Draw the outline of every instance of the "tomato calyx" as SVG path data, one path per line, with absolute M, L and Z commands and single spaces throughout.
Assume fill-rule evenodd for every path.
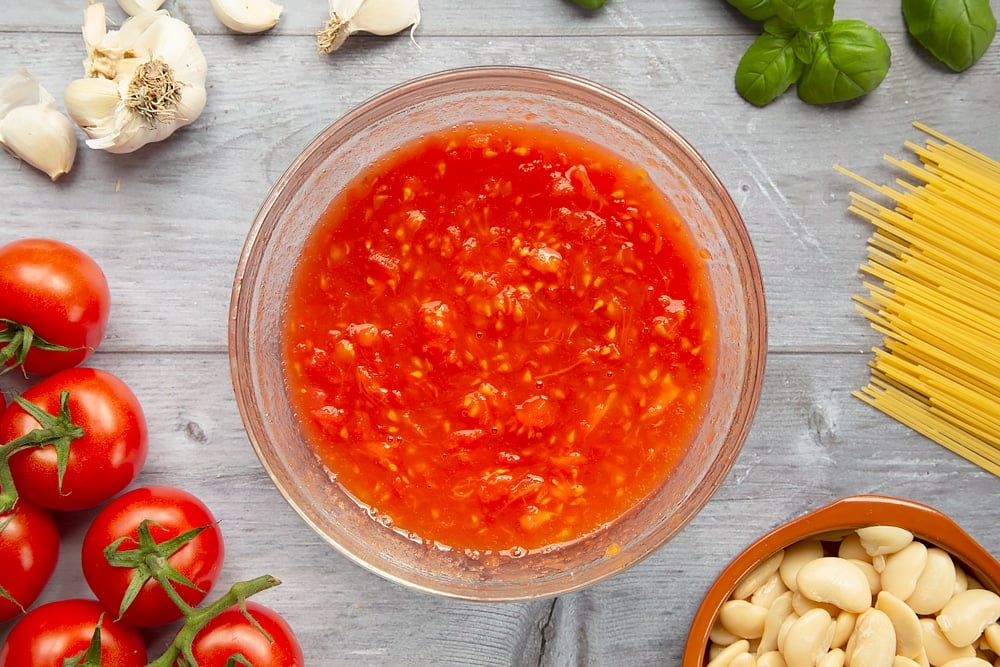
M 74 656 L 68 657 L 63 660 L 63 667 L 101 667 L 101 624 L 105 615 L 101 614 L 96 625 L 90 642 L 86 650 Z
M 0 447 L 0 514 L 13 508 L 18 495 L 9 464 L 10 458 L 21 450 L 50 445 L 56 450 L 59 490 L 62 491 L 62 482 L 68 463 L 71 442 L 85 435 L 84 429 L 73 423 L 69 408 L 69 391 L 63 391 L 60 395 L 60 409 L 58 415 L 52 415 L 36 405 L 17 395 L 13 400 L 39 423 L 40 427 L 22 435 Z
M 52 343 L 36 335 L 32 328 L 9 319 L 0 318 L 0 325 L 4 326 L 0 333 L 0 376 L 15 368 L 23 368 L 24 362 L 32 348 L 48 351 L 59 352 L 72 352 L 80 349 Z
M 138 540 L 125 536 L 114 541 L 104 549 L 104 554 L 109 564 L 115 567 L 131 568 L 133 572 L 128 587 L 123 596 L 119 611 L 119 620 L 123 617 L 126 611 L 150 579 L 154 579 L 171 599 L 186 616 L 195 609 L 178 595 L 174 587 L 174 583 L 201 591 L 196 584 L 177 570 L 168 562 L 168 558 L 191 541 L 210 526 L 202 526 L 189 530 L 163 542 L 157 543 L 150 531 L 150 525 L 161 526 L 157 522 L 146 519 L 141 522 L 137 529 Z M 119 547 L 126 541 L 133 541 L 137 546 L 133 549 L 118 551 Z
M 263 575 L 254 579 L 233 583 L 228 592 L 210 604 L 202 607 L 192 608 L 177 597 L 171 596 L 184 612 L 185 622 L 166 651 L 157 659 L 149 663 L 148 667 L 170 667 L 177 665 L 184 667 L 197 667 L 198 663 L 192 651 L 195 639 L 201 630 L 213 619 L 231 607 L 238 605 L 243 615 L 270 641 L 268 634 L 246 609 L 246 600 L 251 596 L 281 583 L 278 579 L 270 575 Z M 245 665 L 250 664 L 240 654 L 234 654 L 226 664 Z

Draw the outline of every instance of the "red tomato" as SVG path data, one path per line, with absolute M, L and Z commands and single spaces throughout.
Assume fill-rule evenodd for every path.
M 143 639 L 138 630 L 117 621 L 96 601 L 83 599 L 69 599 L 44 604 L 30 611 L 14 625 L 0 650 L 0 667 L 60 667 L 65 659 L 83 655 L 87 650 L 98 622 L 101 628 L 101 656 L 100 663 L 102 667 L 140 667 L 147 664 L 147 653 Z
M 18 500 L 13 509 L 0 515 L 0 586 L 16 603 L 0 594 L 0 622 L 4 622 L 18 615 L 34 603 L 51 576 L 58 561 L 60 537 L 56 524 L 49 512 L 25 500 Z
M 0 360 L 9 355 L 4 363 L 8 366 L 20 364 L 26 373 L 46 375 L 62 369 L 77 366 L 92 354 L 103 339 L 110 312 L 110 294 L 106 277 L 96 262 L 81 250 L 63 242 L 46 239 L 23 239 L 0 246 L 0 319 L 16 323 L 12 325 L 0 322 Z M 28 349 L 5 349 L 23 328 L 30 329 L 32 336 L 45 342 L 72 349 L 68 351 L 47 350 L 35 345 Z
M 268 608 L 251 601 L 246 601 L 247 610 L 266 632 L 270 641 L 243 614 L 238 606 L 231 607 L 210 621 L 196 636 L 193 642 L 193 654 L 200 667 L 225 667 L 230 656 L 240 653 L 251 665 L 274 667 L 301 667 L 304 663 L 302 650 L 290 626 L 280 615 Z
M 117 547 L 117 555 L 137 548 L 140 524 L 144 521 L 156 522 L 148 526 L 151 536 L 157 545 L 193 529 L 208 527 L 167 557 L 168 564 L 198 587 L 175 584 L 175 590 L 190 606 L 196 606 L 205 598 L 217 579 L 222 567 L 224 548 L 221 532 L 213 515 L 200 500 L 186 491 L 166 486 L 153 486 L 134 489 L 116 498 L 103 508 L 88 528 L 82 547 L 82 569 L 89 586 L 105 607 L 117 617 L 134 568 L 110 565 L 103 550 L 120 538 L 126 538 Z M 155 580 L 149 579 L 123 615 L 125 621 L 138 627 L 153 627 L 179 619 L 183 615 Z
M 67 466 L 60 491 L 58 479 L 57 454 L 53 446 L 38 447 L 17 453 L 9 461 L 15 484 L 20 495 L 46 508 L 57 510 L 75 510 L 93 507 L 111 498 L 134 480 L 145 463 L 148 450 L 148 430 L 144 414 L 136 396 L 122 380 L 105 371 L 89 368 L 74 368 L 57 372 L 29 388 L 21 396 L 54 416 L 59 413 L 61 392 L 68 391 L 70 416 L 73 423 L 84 429 L 85 435 L 71 442 Z M 38 421 L 13 402 L 0 417 L 0 442 L 7 443 L 39 427 Z

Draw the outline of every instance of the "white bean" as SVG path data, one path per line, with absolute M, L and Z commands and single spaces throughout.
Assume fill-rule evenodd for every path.
M 878 593 L 875 608 L 885 613 L 890 620 L 895 631 L 896 643 L 895 654 L 914 659 L 918 657 L 923 646 L 923 638 L 918 616 L 911 607 L 888 591 L 883 590 Z
M 835 620 L 835 631 L 833 640 L 831 646 L 834 648 L 843 648 L 846 644 L 854 630 L 857 618 L 857 614 L 851 612 L 841 611 L 837 616 Z
M 932 666 L 939 667 L 950 660 L 962 657 L 975 656 L 975 649 L 970 645 L 958 647 L 949 642 L 935 619 L 931 618 L 920 618 L 924 649 L 929 662 Z
M 858 617 L 855 630 L 846 648 L 847 662 L 852 667 L 890 667 L 896 654 L 896 640 L 894 628 L 888 616 L 882 611 L 873 608 L 864 612 Z
M 778 635 L 784 623 L 792 614 L 792 593 L 788 591 L 776 599 L 769 608 L 765 621 L 764 629 L 758 647 L 758 654 L 777 650 L 779 644 Z
M 863 560 L 871 562 L 871 555 L 868 554 L 861 542 L 860 536 L 855 532 L 847 536 L 839 543 L 837 555 L 842 558 L 853 560 Z
M 920 663 L 919 663 L 911 659 L 898 655 L 893 658 L 892 667 L 921 667 Z
M 861 544 L 868 555 L 872 557 L 894 553 L 902 549 L 913 541 L 913 534 L 909 531 L 895 526 L 871 526 L 869 527 L 861 528 L 856 531 L 860 539 Z
M 829 651 L 834 631 L 833 620 L 824 609 L 818 608 L 810 611 L 795 621 L 789 629 L 780 648 L 788 667 L 815 667 L 819 659 Z
M 764 560 L 742 579 L 733 592 L 731 597 L 738 599 L 746 599 L 774 574 L 777 572 L 780 564 L 783 560 L 785 551 L 781 550 Z
M 970 645 L 976 642 L 986 628 L 1000 618 L 1000 595 L 985 589 L 969 589 L 952 597 L 944 606 L 937 617 L 937 622 L 946 638 L 956 646 Z
M 845 652 L 841 649 L 837 648 L 830 651 L 817 663 L 817 667 L 844 667 L 846 658 Z
M 717 618 L 709 634 L 709 640 L 713 643 L 726 646 L 739 640 L 740 638 L 727 630 Z
M 881 580 L 881 574 L 875 568 L 871 561 L 856 559 L 846 559 L 861 570 L 865 574 L 868 581 L 870 592 L 873 597 L 882 589 Z
M 835 557 L 824 557 L 810 561 L 801 567 L 797 576 L 797 583 L 799 591 L 810 600 L 832 604 L 843 610 L 858 613 L 863 612 L 871 606 L 872 598 L 867 578 L 863 572 L 849 561 Z
M 763 633 L 765 618 L 767 614 L 767 608 L 742 599 L 736 599 L 725 602 L 722 606 L 719 613 L 719 620 L 725 630 L 740 638 L 749 639 L 759 638 Z
M 956 582 L 956 567 L 950 555 L 942 549 L 932 547 L 927 549 L 927 559 L 923 571 L 917 581 L 914 589 L 910 596 L 904 600 L 917 614 L 926 615 L 937 613 L 952 596 L 955 592 Z
M 785 549 L 785 556 L 778 571 L 784 584 L 792 591 L 797 591 L 797 576 L 799 569 L 806 563 L 824 556 L 822 543 L 816 540 L 806 540 L 797 543 Z
M 958 658 L 945 663 L 940 667 L 993 667 L 991 663 L 979 657 L 965 657 L 963 658 Z
M 1000 655 L 1000 623 L 993 623 L 986 628 L 983 634 L 989 648 L 996 654 Z
M 920 541 L 913 541 L 902 549 L 885 557 L 885 566 L 881 574 L 881 583 L 882 589 L 890 592 L 902 600 L 907 599 L 913 592 L 927 562 L 927 546 Z
M 757 662 L 757 667 L 787 667 L 787 665 L 779 651 L 775 650 L 772 650 L 758 655 Z
M 749 652 L 749 642 L 745 640 L 740 640 L 726 647 L 725 647 L 712 658 L 706 667 L 728 667 L 734 659 L 738 656 Z
M 762 584 L 753 593 L 750 597 L 750 600 L 753 604 L 768 607 L 773 603 L 775 599 L 789 590 L 781 578 L 779 573 L 775 572 Z

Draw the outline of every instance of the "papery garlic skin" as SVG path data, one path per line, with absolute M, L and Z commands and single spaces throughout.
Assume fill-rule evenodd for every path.
M 0 145 L 13 155 L 45 173 L 54 181 L 72 169 L 77 151 L 77 139 L 74 126 L 70 119 L 56 108 L 54 98 L 24 69 L 0 83 Z
M 206 101 L 207 62 L 189 26 L 181 20 L 173 18 L 164 10 L 139 14 L 125 21 L 119 30 L 108 31 L 103 4 L 95 3 L 87 7 L 84 14 L 83 34 L 88 53 L 84 66 L 86 78 L 73 81 L 67 88 L 64 99 L 69 116 L 87 133 L 87 146 L 113 153 L 130 153 L 149 143 L 161 141 L 172 135 L 177 129 L 193 122 L 203 111 Z
M 165 0 L 117 0 L 118 4 L 128 15 L 133 16 L 148 12 L 154 12 L 162 6 Z
M 254 34 L 264 32 L 274 27 L 279 20 L 284 7 L 269 0 L 210 0 L 211 7 L 216 16 L 225 26 L 234 31 L 246 34 Z
M 419 0 L 329 0 L 330 19 L 325 23 L 324 29 L 317 34 L 317 48 L 320 53 L 329 53 L 339 49 L 349 36 L 357 32 L 365 32 L 384 36 L 398 33 L 408 28 L 413 32 L 421 22 Z

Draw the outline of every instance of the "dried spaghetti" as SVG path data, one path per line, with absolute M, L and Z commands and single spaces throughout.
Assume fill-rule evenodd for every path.
M 834 168 L 895 202 L 891 209 L 853 192 L 849 210 L 869 220 L 876 228 L 868 242 L 867 262 L 860 269 L 872 279 L 863 281 L 868 297 L 855 296 L 858 308 L 883 337 L 882 347 L 875 349 L 868 384 L 853 395 L 943 446 L 1000 477 L 1000 163 L 920 124 L 913 124 L 931 137 L 923 147 L 911 142 L 904 143 L 919 159 L 919 164 L 885 156 L 888 162 L 904 171 L 913 182 L 897 178 L 897 188 L 878 185 L 839 166 Z

